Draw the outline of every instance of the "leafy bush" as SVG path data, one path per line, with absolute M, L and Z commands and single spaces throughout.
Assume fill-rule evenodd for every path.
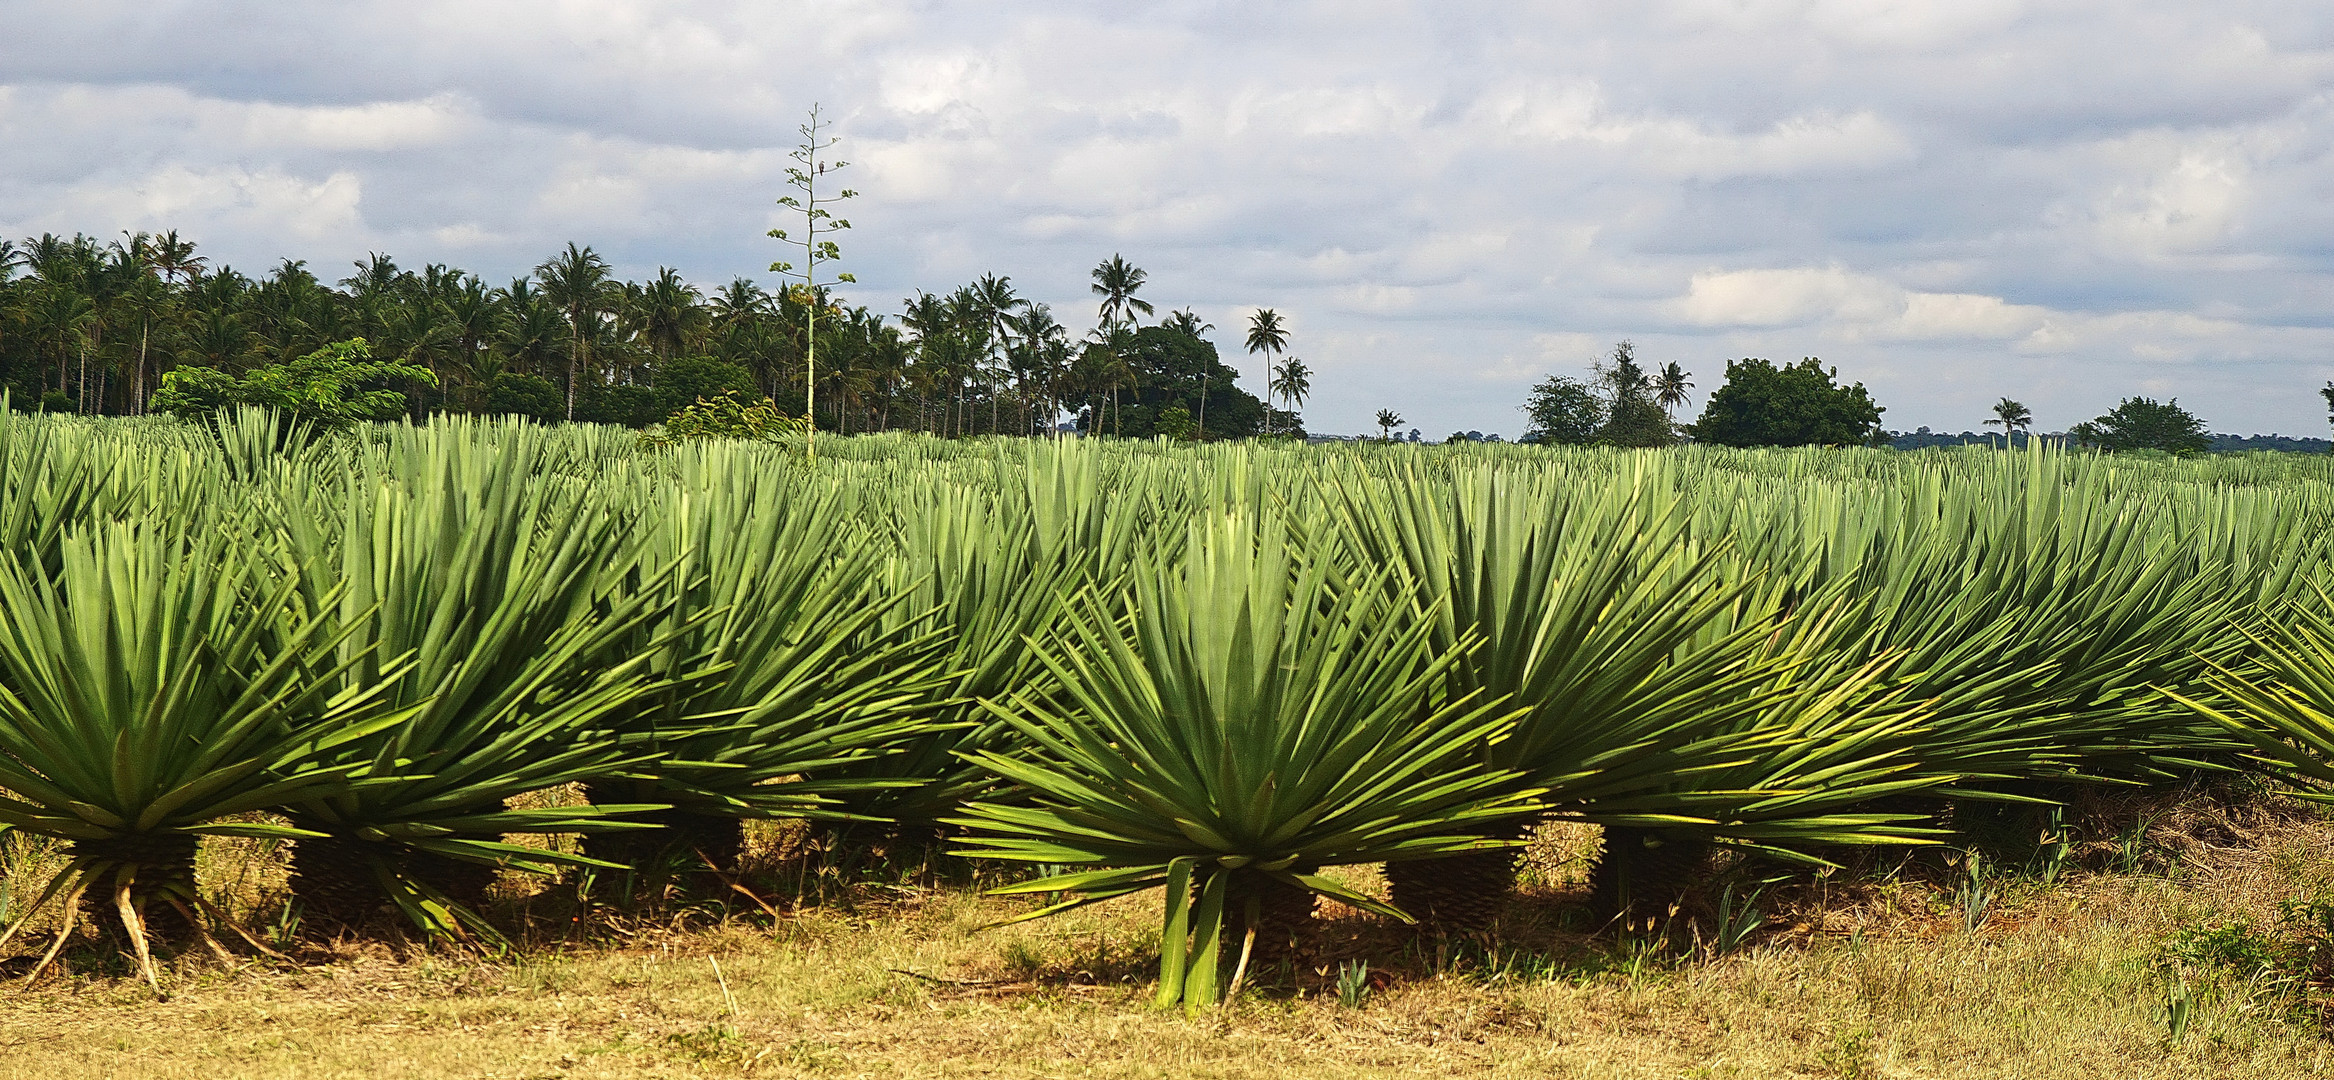
M 506 372 L 496 375 L 489 385 L 484 403 L 486 413 L 524 416 L 546 421 L 560 419 L 564 414 L 564 401 L 557 385 L 540 376 Z
M 239 376 L 214 368 L 191 366 L 167 371 L 149 406 L 154 410 L 186 417 L 207 417 L 237 406 L 256 406 L 284 411 L 301 420 L 332 426 L 367 420 L 390 420 L 402 415 L 407 405 L 406 395 L 383 385 L 397 379 L 434 387 L 437 378 L 427 369 L 399 362 L 372 359 L 368 343 L 361 337 L 330 344 L 289 363 L 259 366 Z
M 578 422 L 611 424 L 635 428 L 645 428 L 660 422 L 681 405 L 681 401 L 662 388 L 638 385 L 579 387 L 573 418 Z
M 765 399 L 749 404 L 739 401 L 736 390 L 728 390 L 713 398 L 702 398 L 668 417 L 660 429 L 643 433 L 642 443 L 651 446 L 667 446 L 696 439 L 721 438 L 763 441 L 775 441 L 806 433 L 809 427 L 807 419 L 786 417 Z
M 1189 410 L 1179 405 L 1166 407 L 1159 415 L 1156 424 L 1157 434 L 1174 441 L 1192 441 L 1198 438 L 1199 428 Z
M 1529 419 L 1531 426 L 1523 441 L 1550 444 L 1584 445 L 1593 441 L 1604 420 L 1604 406 L 1595 391 L 1585 383 L 1568 377 L 1551 375 L 1533 388 L 1522 409 Z
M 676 409 L 683 403 L 719 397 L 725 393 L 735 393 L 750 401 L 763 396 L 750 371 L 741 364 L 705 357 L 681 357 L 669 361 L 659 369 L 657 387 L 668 394 Z

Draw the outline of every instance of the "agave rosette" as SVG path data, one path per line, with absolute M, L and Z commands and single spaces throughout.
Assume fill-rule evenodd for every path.
M 1016 752 L 978 751 L 970 757 L 1023 790 L 1027 802 L 976 801 L 955 821 L 972 830 L 961 852 L 972 857 L 1084 868 L 994 890 L 1007 896 L 1063 891 L 1077 894 L 1028 918 L 1164 885 L 1161 1003 L 1209 1004 L 1220 994 L 1227 920 L 1246 926 L 1241 955 L 1253 946 L 1266 898 L 1275 891 L 1323 895 L 1397 918 L 1403 912 L 1320 873 L 1324 867 L 1428 858 L 1478 848 L 1497 823 L 1532 811 L 1532 792 L 1474 761 L 1474 748 L 1505 733 L 1513 721 L 1501 702 L 1473 697 L 1431 700 L 1457 653 L 1431 654 L 1425 625 L 1393 617 L 1403 600 L 1376 578 L 1336 584 L 1325 562 L 1300 560 L 1271 516 L 1218 510 L 1195 521 L 1181 558 L 1162 566 L 1144 561 L 1123 597 L 1088 589 L 1068 604 L 1059 635 L 1034 647 L 1061 689 L 1058 700 L 1012 695 L 989 706 L 1024 742 Z

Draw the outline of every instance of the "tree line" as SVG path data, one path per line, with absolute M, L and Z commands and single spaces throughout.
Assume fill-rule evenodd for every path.
M 1090 274 L 1097 312 L 1091 330 L 1073 331 L 1048 305 L 1020 295 L 1009 276 L 989 274 L 944 293 L 916 292 L 892 315 L 854 304 L 827 285 L 768 288 L 744 276 L 708 291 L 663 266 L 648 280 L 626 280 L 594 248 L 571 243 L 527 274 L 499 285 L 445 263 L 410 268 L 376 252 L 334 280 L 291 258 L 256 276 L 214 262 L 175 231 L 102 240 L 81 234 L 0 242 L 0 382 L 19 407 L 91 415 L 139 415 L 153 410 L 166 381 L 194 389 L 162 402 L 191 400 L 321 357 L 365 361 L 357 370 L 393 403 L 377 419 L 451 412 L 650 426 L 698 400 L 729 396 L 802 417 L 814 389 L 819 429 L 830 432 L 919 431 L 944 436 L 1049 433 L 1066 417 L 1081 430 L 1132 437 L 1230 438 L 1300 434 L 1311 371 L 1287 350 L 1286 322 L 1269 308 L 1250 316 L 1246 347 L 1265 361 L 1272 406 L 1247 391 L 1205 335 L 1215 328 L 1187 307 L 1156 318 L 1143 270 L 1115 254 Z
M 1691 374 L 1674 361 L 1655 371 L 1638 362 L 1632 342 L 1623 341 L 1595 365 L 1590 380 L 1552 374 L 1533 387 L 1521 408 L 1531 425 L 1523 441 L 1547 444 L 1594 444 L 1640 447 L 1671 445 L 1688 439 L 1725 446 L 1879 445 L 1903 440 L 1879 426 L 1883 411 L 1861 383 L 1845 384 L 1813 357 L 1785 366 L 1754 357 L 1728 362 L 1724 383 L 1710 396 L 1700 417 L 1691 423 L 1678 423 L 1676 410 L 1690 402 Z M 2177 403 L 2136 396 L 2124 398 L 2106 414 L 2070 426 L 2066 438 L 2077 446 L 2117 452 L 2154 451 L 2184 456 L 2212 450 L 2217 442 L 2202 419 Z M 2025 404 L 2004 396 L 1993 406 L 1984 426 L 2000 428 L 2006 443 L 2032 433 L 2033 414 Z M 2334 424 L 2334 380 L 2321 389 Z M 1930 436 L 1923 427 L 1921 443 L 1950 441 Z

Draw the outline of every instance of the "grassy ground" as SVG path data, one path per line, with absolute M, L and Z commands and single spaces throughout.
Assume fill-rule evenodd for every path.
M 1200 1019 L 1146 1007 L 1155 898 L 1137 897 L 1033 925 L 978 931 L 1011 907 L 961 889 L 888 888 L 785 918 L 683 929 L 635 925 L 590 944 L 542 945 L 496 963 L 452 953 L 350 947 L 305 968 L 240 967 L 182 957 L 166 1003 L 127 979 L 89 972 L 15 991 L 0 1012 L 0 1077 L 202 1078 L 815 1076 L 950 1077 L 1408 1077 L 1425 1075 L 1567 1077 L 2317 1077 L 2334 1074 L 2334 1055 L 2313 1009 L 2321 991 L 2275 970 L 2224 961 L 2227 941 L 2267 940 L 2281 901 L 2334 884 L 2334 831 L 2312 816 L 2184 809 L 2116 873 L 1983 881 L 1988 903 L 1973 918 L 1969 892 L 1907 876 L 1809 887 L 1770 903 L 1773 924 L 1748 946 L 1721 957 L 1691 948 L 1660 954 L 1568 931 L 1579 837 L 1553 836 L 1501 947 L 1425 945 L 1372 922 L 1331 913 L 1313 949 L 1318 958 L 1369 956 L 1372 990 L 1357 1008 L 1339 1000 L 1329 962 L 1295 974 L 1296 994 L 1253 995 Z M 2167 1023 L 2178 999 L 2192 1003 L 2178 1040 Z

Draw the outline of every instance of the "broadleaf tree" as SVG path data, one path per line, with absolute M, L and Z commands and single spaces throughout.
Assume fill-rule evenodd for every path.
M 1882 407 L 1874 403 L 1862 383 L 1840 385 L 1836 368 L 1827 370 L 1812 356 L 1797 364 L 1780 366 L 1764 359 L 1750 358 L 1729 362 L 1725 383 L 1711 395 L 1691 432 L 1698 441 L 1727 446 L 1866 445 L 1879 440 Z
M 2179 406 L 2176 399 L 2160 402 L 2145 397 L 2129 397 L 2108 413 L 2076 426 L 2071 432 L 2079 443 L 2112 452 L 2152 450 L 2185 456 L 2201 453 L 2210 447 L 2211 439 L 2204 429 L 2203 420 Z

